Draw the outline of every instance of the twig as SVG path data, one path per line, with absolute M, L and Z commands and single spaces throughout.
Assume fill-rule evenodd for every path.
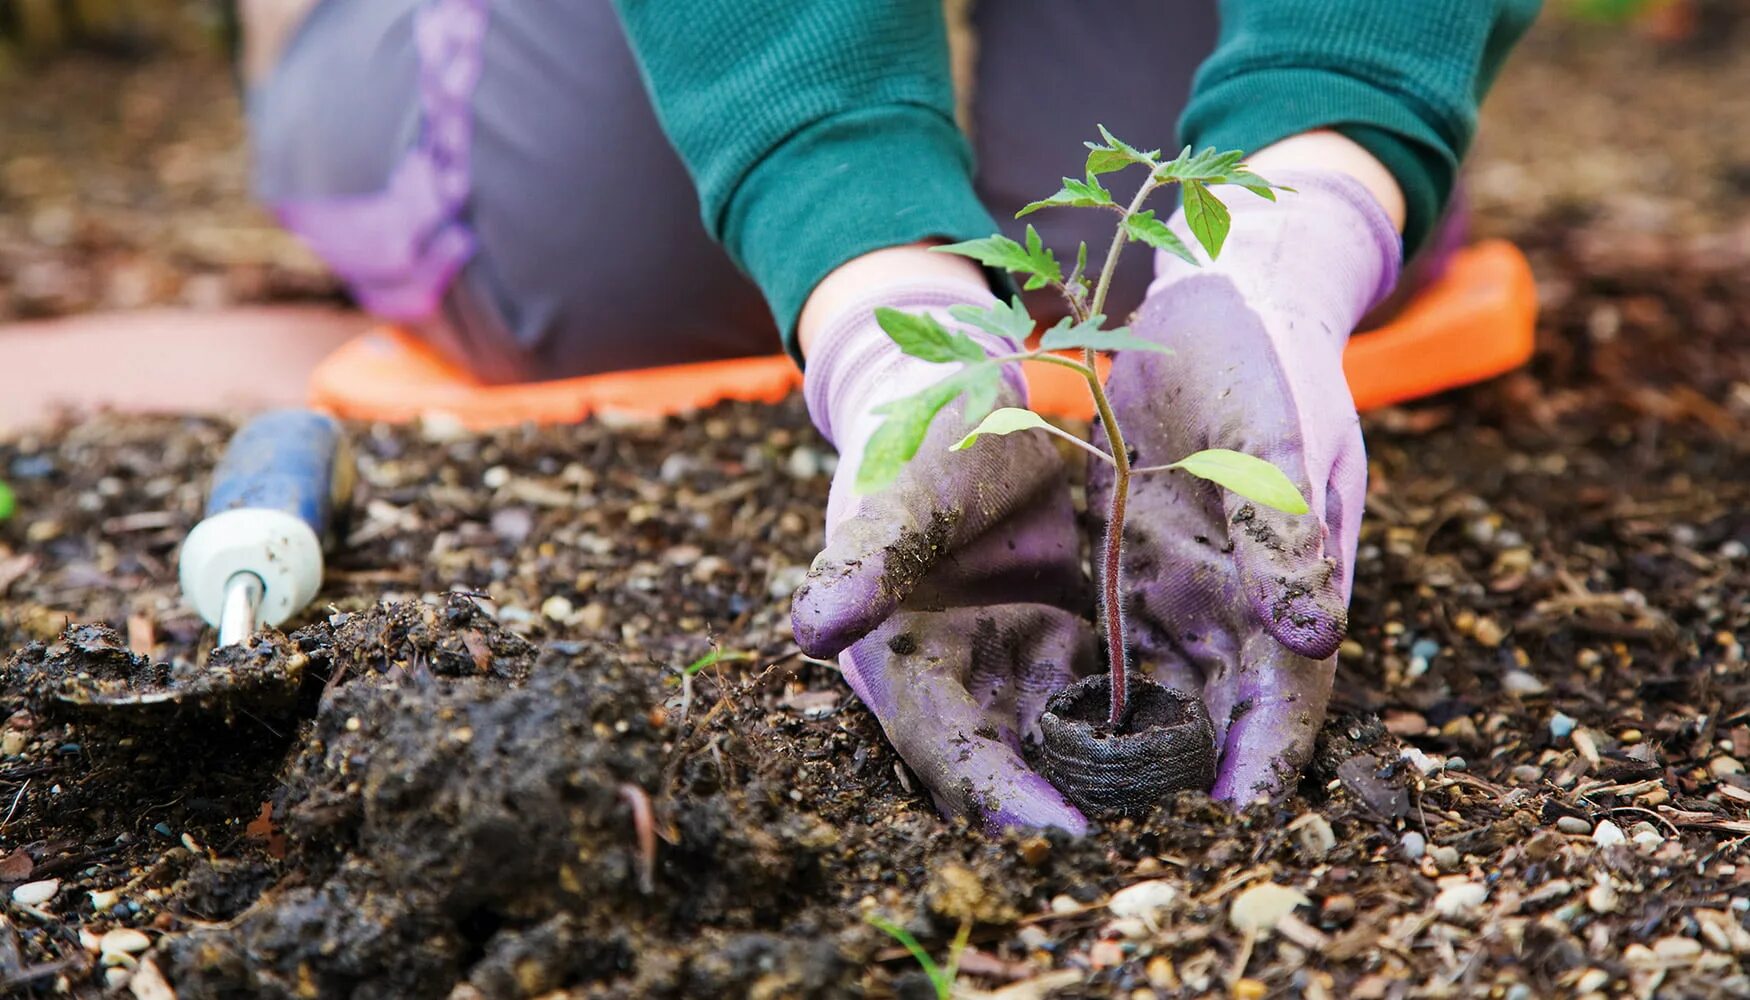
M 653 810 L 649 796 L 640 786 L 630 783 L 622 783 L 619 787 L 619 795 L 630 806 L 639 852 L 637 871 L 640 891 L 647 896 L 653 894 L 655 889 L 654 874 L 656 847 L 656 834 Z
M 11 805 L 4 819 L 0 821 L 0 828 L 3 828 L 10 823 L 19 805 L 23 795 L 30 785 L 33 779 L 26 779 L 15 796 Z

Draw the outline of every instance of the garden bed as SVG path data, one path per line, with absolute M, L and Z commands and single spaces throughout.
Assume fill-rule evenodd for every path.
M 1544 308 L 1537 357 L 1524 373 L 1366 419 L 1372 479 L 1332 723 L 1307 779 L 1286 803 L 1236 816 L 1193 795 L 1081 839 L 984 836 L 941 818 L 832 667 L 801 658 L 788 632 L 789 596 L 818 548 L 831 458 L 797 400 L 776 408 L 733 405 L 659 424 L 598 419 L 574 428 L 472 435 L 446 425 L 352 428 L 363 472 L 352 518 L 318 604 L 272 641 L 281 663 L 302 656 L 300 697 L 275 709 L 146 718 L 60 709 L 18 667 L 135 651 L 162 665 L 203 663 L 211 638 L 177 598 L 174 556 L 229 426 L 217 420 L 100 417 L 0 443 L 0 472 L 17 490 L 20 515 L 0 525 L 0 657 L 12 657 L 0 710 L 0 893 L 54 880 L 47 900 L 3 904 L 0 993 L 100 995 L 105 932 L 138 927 L 153 948 L 136 959 L 127 935 L 107 939 L 143 997 L 161 980 L 184 996 L 754 996 L 933 995 L 918 963 L 866 919 L 876 913 L 907 927 L 938 960 L 965 925 L 961 986 L 1010 996 L 1265 995 L 1349 996 L 1745 995 L 1750 957 L 1750 686 L 1742 649 L 1750 631 L 1750 246 L 1738 224 L 1632 231 L 1675 185 L 1631 189 L 1592 216 L 1543 195 L 1507 211 L 1528 169 L 1505 154 L 1479 164 L 1477 194 L 1489 226 L 1518 238 L 1536 262 Z M 1704 189 L 1727 198 L 1738 159 L 1709 164 Z M 1285 919 L 1266 882 L 1305 895 Z M 107 623 L 115 632 L 61 635 L 68 623 Z M 714 648 L 726 654 L 688 679 L 683 669 Z M 1743 219 L 1741 192 L 1716 212 Z M 1528 59 L 1559 53 L 1535 38 Z

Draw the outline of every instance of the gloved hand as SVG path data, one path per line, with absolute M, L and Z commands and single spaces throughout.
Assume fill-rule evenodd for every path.
M 1296 780 L 1323 721 L 1347 616 L 1367 471 L 1359 422 L 1340 362 L 1346 341 L 1363 314 L 1391 291 L 1398 273 L 1402 242 L 1380 204 L 1354 179 L 1333 172 L 1271 173 L 1271 181 L 1293 188 L 1273 204 L 1233 187 L 1220 192 L 1232 211 L 1232 226 L 1220 258 L 1199 268 L 1158 252 L 1155 279 L 1132 327 L 1136 334 L 1171 347 L 1176 353 L 1120 352 L 1108 380 L 1109 396 L 1137 466 L 1165 464 L 1207 447 L 1230 448 L 1265 459 L 1286 471 L 1310 502 L 1310 515 L 1287 516 L 1191 476 L 1168 472 L 1134 478 L 1127 522 L 1125 574 L 1129 636 L 1139 665 L 1167 687 L 1202 692 L 1216 728 L 1220 761 L 1213 795 L 1239 805 L 1281 793 Z M 1098 462 L 1090 471 L 1090 509 L 1097 516 L 1108 508 L 1111 471 Z M 1192 246 L 1180 213 L 1170 225 Z
M 827 509 L 826 546 L 793 599 L 793 631 L 806 654 L 838 659 L 848 683 L 880 721 L 889 739 L 946 812 L 968 814 L 991 828 L 1054 826 L 1080 834 L 1086 818 L 1021 758 L 1022 739 L 1038 739 L 1037 719 L 1048 696 L 1093 667 L 1094 641 L 1085 617 L 1090 602 L 1080 564 L 1078 529 L 1058 453 L 1044 434 L 986 437 L 973 449 L 951 453 L 947 448 L 970 430 L 958 401 L 942 413 L 895 485 L 859 498 L 852 490 L 867 442 L 883 419 L 872 411 L 883 403 L 917 392 L 957 369 L 904 356 L 878 326 L 872 312 L 877 305 L 930 314 L 949 326 L 948 306 L 994 304 L 988 289 L 954 281 L 891 289 L 846 310 L 818 336 L 806 369 L 805 394 L 814 424 L 841 452 Z M 998 406 L 1025 406 L 1024 385 L 1017 365 L 1007 368 Z M 966 328 L 993 356 L 1017 349 L 1001 337 Z

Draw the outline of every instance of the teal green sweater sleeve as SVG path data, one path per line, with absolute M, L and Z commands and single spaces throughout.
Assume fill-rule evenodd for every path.
M 1511 48 L 1536 16 L 1542 0 L 1221 0 L 1221 30 L 1216 50 L 1201 67 L 1180 125 L 1183 141 L 1197 147 L 1256 149 L 1313 128 L 1334 128 L 1366 148 L 1394 174 L 1407 197 L 1406 252 L 1414 252 L 1429 234 L 1453 188 L 1459 164 L 1475 134 L 1478 106 Z
M 794 352 L 795 323 L 806 297 L 826 274 L 849 259 L 873 250 L 933 238 L 956 240 L 987 236 L 997 228 L 972 188 L 970 147 L 956 126 L 942 0 L 734 0 L 615 0 L 665 130 L 694 178 L 706 227 L 763 291 L 789 348 Z

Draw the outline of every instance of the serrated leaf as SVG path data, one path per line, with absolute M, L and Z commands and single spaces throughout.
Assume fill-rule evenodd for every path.
M 1119 171 L 1132 165 L 1136 162 L 1123 153 L 1102 147 L 1090 142 L 1085 144 L 1090 150 L 1086 163 L 1085 170 L 1088 175 L 1092 176 Z
M 1063 187 L 1048 198 L 1030 203 L 1017 213 L 1015 217 L 1019 218 L 1048 207 L 1107 207 L 1115 204 L 1109 191 L 1099 184 L 1096 178 L 1091 175 L 1087 181 L 1080 181 L 1067 177 L 1062 179 Z
M 1217 484 L 1255 502 L 1289 514 L 1299 515 L 1308 513 L 1310 509 L 1304 497 L 1285 473 L 1273 464 L 1251 455 L 1227 449 L 1210 449 L 1193 453 L 1167 467 L 1180 469 Z
M 982 347 L 962 332 L 949 330 L 929 315 L 909 313 L 885 307 L 879 307 L 874 311 L 877 323 L 904 353 L 922 360 L 936 363 L 984 361 L 988 355 Z
M 1187 145 L 1176 158 L 1161 165 L 1153 171 L 1154 179 L 1164 183 L 1192 181 L 1203 181 L 1209 183 L 1227 183 L 1229 178 L 1237 172 L 1243 172 L 1242 162 L 1245 154 L 1239 150 L 1220 152 L 1211 147 L 1194 154 Z
M 992 267 L 1029 275 L 1025 288 L 1031 290 L 1062 279 L 1062 271 L 1052 252 L 1044 248 L 1034 227 L 1029 225 L 1026 230 L 1026 246 L 1004 236 L 999 235 L 931 248 L 936 251 L 965 256 Z
M 959 372 L 916 393 L 885 404 L 874 410 L 885 419 L 869 439 L 856 477 L 855 492 L 860 495 L 884 488 L 896 480 L 904 466 L 916 455 L 934 420 L 941 410 L 963 394 L 967 396 L 965 419 L 970 422 L 979 420 L 991 410 L 1000 388 L 1000 366 L 988 359 L 979 363 L 965 365 Z
M 951 447 L 955 452 L 972 446 L 980 436 L 985 434 L 1004 435 L 1024 430 L 1037 429 L 1050 426 L 1042 417 L 1030 410 L 1013 407 L 1005 407 L 992 412 L 981 421 L 976 428 Z
M 1182 240 L 1155 216 L 1155 212 L 1151 209 L 1129 215 L 1124 219 L 1124 227 L 1130 239 L 1143 242 L 1155 248 L 1171 253 L 1196 267 L 1199 262 Z
M 1085 146 L 1090 150 L 1086 165 L 1086 172 L 1090 178 L 1102 174 L 1118 171 L 1134 164 L 1144 164 L 1152 167 L 1159 162 L 1160 150 L 1142 151 L 1118 139 L 1102 125 L 1097 125 L 1104 144 L 1085 142 Z
M 1247 171 L 1229 181 L 1229 183 L 1236 184 L 1269 201 L 1276 202 L 1275 190 L 1281 190 L 1291 192 L 1295 189 L 1272 184 L 1257 175 Z
M 958 305 L 950 307 L 949 313 L 954 319 L 988 332 L 1014 340 L 1018 344 L 1024 343 L 1032 334 L 1036 325 L 1017 295 L 1007 304 L 999 302 L 989 307 Z
M 1183 185 L 1185 219 L 1187 226 L 1212 260 L 1218 257 L 1231 227 L 1231 216 L 1227 208 L 1202 182 L 1192 181 Z
M 1098 351 L 1145 350 L 1165 354 L 1175 353 L 1169 348 L 1136 336 L 1126 327 L 1107 330 L 1100 329 L 1105 316 L 1095 316 L 1076 324 L 1069 318 L 1065 318 L 1042 336 L 1039 345 L 1042 350 L 1092 349 Z

